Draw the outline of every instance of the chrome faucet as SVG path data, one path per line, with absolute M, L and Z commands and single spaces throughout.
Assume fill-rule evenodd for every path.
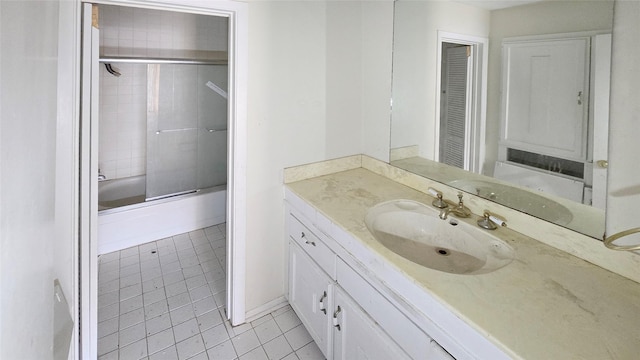
M 462 199 L 463 195 L 460 191 L 458 197 L 459 201 L 457 205 L 448 207 L 444 209 L 440 212 L 439 216 L 442 220 L 446 220 L 449 214 L 457 215 L 457 217 L 464 218 L 470 217 L 471 213 L 469 209 L 465 207 Z
M 101 173 L 100 169 L 98 169 L 98 181 L 102 181 L 107 180 L 106 176 Z

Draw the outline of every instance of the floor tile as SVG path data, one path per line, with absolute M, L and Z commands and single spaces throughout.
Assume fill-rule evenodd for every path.
M 242 355 L 259 346 L 260 346 L 260 342 L 255 333 L 253 329 L 244 332 L 236 336 L 231 339 L 235 349 L 238 355 Z
M 288 355 L 281 359 L 282 360 L 299 360 L 298 355 L 297 357 L 296 353 L 292 353 Z
M 119 337 L 118 333 L 114 333 L 98 339 L 98 355 L 103 355 L 108 353 L 118 348 L 118 337 Z
M 116 317 L 102 322 L 98 324 L 98 339 L 111 334 L 118 331 L 119 327 L 118 323 L 120 318 Z
M 210 311 L 217 309 L 217 305 L 212 295 L 208 297 L 198 301 L 192 300 L 194 301 L 193 306 L 194 312 L 196 316 L 199 316 L 204 314 Z
M 186 279 L 186 283 L 188 291 L 189 290 L 194 289 L 207 284 L 206 278 L 205 278 L 204 274 L 200 274 L 190 278 Z
M 168 312 L 168 306 L 166 301 L 161 301 L 154 303 L 144 307 L 145 313 L 145 319 L 150 319 L 152 318 Z
M 273 318 L 272 318 L 264 322 L 254 326 L 254 330 L 260 341 L 263 344 L 270 341 L 275 338 L 283 334 Z
M 134 360 L 141 359 L 147 356 L 147 344 L 146 339 L 140 340 L 124 347 L 120 347 L 119 352 L 119 358 L 121 359 Z
M 262 347 L 258 347 L 239 357 L 239 360 L 268 360 L 268 358 L 266 354 L 264 349 Z
M 167 298 L 169 309 L 170 311 L 174 310 L 178 308 L 192 303 L 188 292 L 185 292 L 172 297 Z
M 120 292 L 120 301 L 123 301 L 139 295 L 143 294 L 142 288 L 142 284 L 136 284 L 120 289 L 119 294 Z
M 118 291 L 113 291 L 100 295 L 98 298 L 98 309 L 100 309 L 106 306 L 114 304 L 120 301 L 120 292 Z
M 170 347 L 175 345 L 176 341 L 174 338 L 173 330 L 170 328 L 167 329 L 153 335 L 149 336 L 147 340 L 148 346 L 148 350 L 149 354 L 153 354 Z
M 220 324 L 202 332 L 202 336 L 206 347 L 208 349 L 218 345 L 226 341 L 230 340 L 229 336 L 224 325 Z
M 177 270 L 163 275 L 164 285 L 169 285 L 177 283 L 181 281 L 185 280 L 185 277 L 182 270 Z
M 209 284 L 206 284 L 202 286 L 188 291 L 193 302 L 194 301 L 195 302 L 205 298 L 213 295 L 208 285 Z
M 197 317 L 198 324 L 202 332 L 203 331 L 220 324 L 223 324 L 223 320 L 218 311 L 212 311 Z
M 172 326 L 170 318 L 169 313 L 166 313 L 150 319 L 146 321 L 146 325 L 147 335 L 149 336 L 167 329 L 170 329 Z
M 98 322 L 102 322 L 118 316 L 119 314 L 119 302 L 114 304 L 102 307 L 98 313 Z
M 303 325 L 301 324 L 289 331 L 284 333 L 284 335 L 289 343 L 293 348 L 295 350 L 297 350 L 304 346 L 313 341 L 311 336 Z
M 143 299 L 142 295 L 140 295 L 124 300 L 120 302 L 120 314 L 124 314 L 143 307 Z
M 173 327 L 174 336 L 176 342 L 182 341 L 195 335 L 200 333 L 200 331 L 197 320 L 194 318 Z
M 293 310 L 282 313 L 282 314 L 274 316 L 275 321 L 283 332 L 286 332 L 301 324 L 301 322 Z
M 178 357 L 180 360 L 187 359 L 195 355 L 205 351 L 204 343 L 200 334 L 194 336 L 182 341 L 177 343 L 176 348 L 177 346 Z
M 158 301 L 160 301 L 166 299 L 165 291 L 164 288 L 160 288 L 155 290 L 145 293 L 143 297 L 143 301 L 145 306 L 147 306 Z
M 165 290 L 167 297 L 171 297 L 182 293 L 187 292 L 186 282 L 184 280 L 168 285 L 166 285 Z
M 283 335 L 281 335 L 268 342 L 264 343 L 262 345 L 269 359 L 281 359 L 288 355 L 288 354 L 293 353 L 293 350 Z
M 237 358 L 237 355 L 231 341 L 228 340 L 206 351 L 210 360 L 232 360 Z
M 300 360 L 323 360 L 325 359 L 320 350 L 315 343 L 316 342 L 312 342 L 297 351 L 296 350 L 296 354 Z
M 137 324 L 142 322 L 145 320 L 144 315 L 144 308 L 140 308 L 130 312 L 120 315 L 119 320 L 119 329 L 121 330 Z
M 144 293 L 156 290 L 160 288 L 164 287 L 164 282 L 162 277 L 158 277 L 153 279 L 145 281 L 142 284 L 142 289 L 143 293 Z
M 145 323 L 143 322 L 119 331 L 119 347 L 121 348 L 128 345 L 145 338 L 146 336 Z
M 195 318 L 195 314 L 194 314 L 192 305 L 187 305 L 182 307 L 181 307 L 171 311 L 170 313 L 172 325 L 175 326 L 193 318 Z
M 178 358 L 177 351 L 175 345 L 172 346 L 163 350 L 161 350 L 149 356 L 149 360 L 178 360 Z

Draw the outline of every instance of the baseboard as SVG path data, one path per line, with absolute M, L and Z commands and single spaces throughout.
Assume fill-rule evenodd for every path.
M 267 303 L 256 308 L 246 312 L 246 322 L 248 323 L 270 313 L 283 307 L 288 305 L 289 303 L 285 296 L 281 296 Z

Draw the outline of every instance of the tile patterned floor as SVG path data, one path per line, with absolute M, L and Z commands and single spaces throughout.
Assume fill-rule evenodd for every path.
M 172 359 L 248 360 L 279 359 L 292 360 L 323 359 L 322 354 L 290 306 L 286 306 L 250 323 L 234 327 L 224 318 L 226 253 L 225 224 L 215 226 L 99 256 L 98 347 L 99 360 Z

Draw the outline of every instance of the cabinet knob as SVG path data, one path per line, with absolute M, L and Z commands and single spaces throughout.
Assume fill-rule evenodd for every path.
M 337 306 L 337 308 L 333 315 L 333 325 L 339 332 L 341 329 L 339 322 L 338 324 L 338 320 L 337 318 L 339 313 L 340 315 L 341 310 L 340 306 Z
M 315 242 L 310 240 L 306 239 L 306 234 L 303 232 L 301 232 L 301 239 L 304 239 L 306 244 L 309 244 L 313 246 L 316 246 Z

